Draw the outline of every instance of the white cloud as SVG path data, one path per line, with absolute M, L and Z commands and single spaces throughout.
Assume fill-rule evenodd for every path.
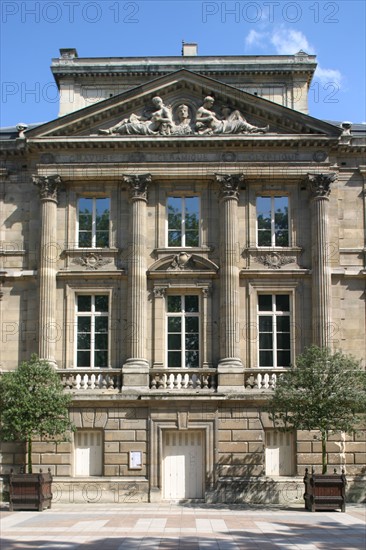
M 262 32 L 258 32 L 253 29 L 248 33 L 248 34 L 245 39 L 245 43 L 248 48 L 252 47 L 253 46 L 265 47 L 266 38 L 268 33 Z
M 282 27 L 274 32 L 271 37 L 270 41 L 275 48 L 277 54 L 284 55 L 292 55 L 296 53 L 301 49 L 307 53 L 311 53 L 315 50 L 308 41 L 305 35 L 301 31 L 291 30 Z
M 326 84 L 331 83 L 339 87 L 341 86 L 342 78 L 340 71 L 333 69 L 325 69 L 318 65 L 315 72 L 314 79 L 319 80 L 322 84 Z

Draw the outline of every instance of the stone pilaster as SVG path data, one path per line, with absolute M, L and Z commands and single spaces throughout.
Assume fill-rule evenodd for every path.
M 147 186 L 152 180 L 149 174 L 135 175 L 122 176 L 129 189 L 129 197 L 131 206 L 130 213 L 130 234 L 131 242 L 128 267 L 128 300 L 129 324 L 131 337 L 129 344 L 129 358 L 123 366 L 122 370 L 123 378 L 123 387 L 140 389 L 149 387 L 149 364 L 146 358 L 146 320 L 147 300 L 146 263 L 146 220 Z
M 244 382 L 243 373 L 243 366 L 239 354 L 239 265 L 238 212 L 239 186 L 243 179 L 242 175 L 217 175 L 216 179 L 220 186 L 220 231 L 221 235 L 220 242 L 220 351 L 221 358 L 218 367 L 218 390 L 242 390 Z
M 337 177 L 333 172 L 329 174 L 308 174 L 307 178 L 310 188 L 312 200 L 312 306 L 313 332 L 313 343 L 321 347 L 331 347 L 330 334 L 331 336 L 331 274 L 329 257 L 330 253 L 328 229 L 328 217 L 330 188 L 331 184 Z
M 55 345 L 57 332 L 56 317 L 56 279 L 58 254 L 57 239 L 57 194 L 61 179 L 59 175 L 51 175 L 49 176 L 33 176 L 33 183 L 38 187 L 41 203 L 41 217 L 40 250 L 38 273 L 39 289 L 39 357 L 46 360 L 56 368 L 57 366 L 55 358 Z

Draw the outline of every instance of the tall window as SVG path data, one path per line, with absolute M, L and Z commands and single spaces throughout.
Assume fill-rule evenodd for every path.
M 78 202 L 78 246 L 81 248 L 109 247 L 109 230 L 110 208 L 110 198 L 80 198 Z
M 77 327 L 77 340 L 76 363 L 77 367 L 108 367 L 108 311 L 109 307 L 108 300 L 108 295 L 78 295 L 76 307 Z
M 200 210 L 199 197 L 192 197 L 187 196 L 183 197 L 168 197 L 167 204 L 168 228 L 168 246 L 173 247 L 194 247 L 199 246 L 199 228 Z
M 168 368 L 199 368 L 199 295 L 186 295 L 180 296 L 172 295 L 167 297 L 167 362 Z
M 290 366 L 291 359 L 290 336 L 290 296 L 287 294 L 278 294 L 270 295 L 268 294 L 258 295 L 258 315 L 259 337 L 259 367 L 286 367 Z
M 289 230 L 288 207 L 288 197 L 282 196 L 262 196 L 257 198 L 257 240 L 258 246 L 271 246 L 284 247 L 289 246 Z

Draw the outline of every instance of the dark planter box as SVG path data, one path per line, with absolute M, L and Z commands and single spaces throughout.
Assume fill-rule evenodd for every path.
M 345 497 L 346 479 L 343 470 L 341 475 L 335 473 L 330 475 L 324 474 L 315 474 L 313 470 L 311 476 L 306 468 L 304 477 L 305 491 L 304 495 L 305 503 L 305 509 L 312 512 L 320 510 L 331 510 L 340 508 L 342 512 L 345 512 L 346 505 L 345 502 Z
M 50 470 L 46 473 L 30 474 L 15 474 L 11 471 L 9 478 L 9 492 L 10 496 L 9 503 L 9 510 L 36 510 L 41 511 L 47 508 L 51 508 L 52 492 L 51 493 L 52 477 Z

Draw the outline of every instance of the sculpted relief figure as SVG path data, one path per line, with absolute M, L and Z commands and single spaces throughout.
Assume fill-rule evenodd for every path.
M 173 121 L 172 110 L 169 106 L 165 105 L 163 101 L 158 95 L 151 100 L 155 110 L 148 116 L 143 115 L 131 114 L 129 118 L 125 118 L 112 127 L 105 129 L 99 129 L 98 133 L 102 135 L 161 135 L 165 136 L 174 135 L 195 135 L 239 134 L 258 133 L 265 133 L 269 131 L 269 126 L 263 127 L 258 127 L 250 124 L 238 110 L 232 110 L 226 106 L 222 107 L 220 118 L 213 109 L 214 100 L 210 95 L 204 98 L 203 105 L 198 108 L 196 114 L 196 122 L 192 121 L 189 108 L 186 104 L 181 104 L 176 108 L 174 120 Z
M 223 117 L 220 119 L 212 109 L 213 108 L 214 100 L 210 95 L 204 98 L 203 105 L 197 110 L 196 119 L 196 127 L 198 134 L 204 135 L 221 134 L 257 133 L 265 133 L 269 131 L 269 126 L 263 127 L 262 128 L 249 124 L 240 112 L 236 110 L 231 112 L 231 109 L 227 107 L 222 107 L 222 113 Z
M 105 129 L 99 129 L 99 134 L 106 135 L 120 134 L 121 135 L 131 134 L 138 135 L 170 135 L 173 125 L 172 116 L 170 108 L 164 105 L 163 101 L 158 95 L 152 99 L 155 110 L 150 117 L 146 117 L 133 114 L 128 118 L 124 119 L 111 128 Z

